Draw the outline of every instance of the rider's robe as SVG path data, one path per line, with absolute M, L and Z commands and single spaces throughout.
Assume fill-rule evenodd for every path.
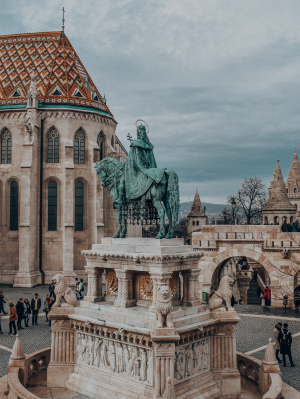
M 149 141 L 148 143 L 141 139 L 136 139 L 131 144 L 129 154 L 125 162 L 125 177 L 126 199 L 136 199 L 145 194 L 153 182 L 158 183 L 161 181 L 164 175 L 164 169 L 158 169 L 153 152 L 153 146 Z

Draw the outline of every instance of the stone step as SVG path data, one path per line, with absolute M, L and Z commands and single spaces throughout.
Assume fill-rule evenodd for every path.
M 204 312 L 206 313 L 199 313 L 195 315 L 191 315 L 182 317 L 176 319 L 172 319 L 172 321 L 174 325 L 175 328 L 178 328 L 183 326 L 200 322 L 206 321 L 210 319 L 210 316 L 208 312 Z
M 132 244 L 127 246 L 121 245 L 120 246 L 107 244 L 93 244 L 91 252 L 99 252 L 99 254 L 103 253 L 107 254 L 111 253 L 113 254 L 120 253 L 125 254 L 131 256 L 149 256 L 150 254 L 155 255 L 165 255 L 193 253 L 190 246 L 185 245 L 171 246 L 156 246 L 136 245 Z
M 103 237 L 105 238 L 101 238 L 101 244 L 105 244 L 117 246 L 135 245 L 158 246 L 177 246 L 184 245 L 184 239 L 182 238 L 164 239 L 160 239 L 141 237 L 116 238 L 108 237 Z M 96 245 L 98 244 L 93 244 Z M 191 251 L 191 246 L 190 249 Z
M 213 380 L 206 383 L 199 385 L 195 388 L 186 392 L 180 394 L 175 397 L 178 399 L 213 399 L 217 398 L 221 395 L 221 391 L 218 387 L 215 381 L 214 382 Z

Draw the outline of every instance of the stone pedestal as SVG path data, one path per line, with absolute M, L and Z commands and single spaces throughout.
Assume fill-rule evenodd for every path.
M 71 310 L 55 309 L 49 314 L 52 320 L 52 355 L 49 370 L 48 386 L 63 386 L 85 395 L 102 399 L 120 398 L 124 399 L 141 398 L 162 399 L 168 383 L 169 390 L 176 393 L 176 397 L 192 397 L 196 395 L 210 399 L 221 397 L 237 398 L 240 393 L 240 375 L 236 367 L 235 336 L 235 326 L 239 319 L 234 312 L 210 313 L 201 302 L 198 289 L 199 260 L 203 254 L 191 252 L 191 247 L 183 245 L 183 239 L 161 240 L 140 238 L 128 239 L 103 238 L 101 244 L 93 245 L 92 250 L 83 252 L 87 262 L 88 284 L 87 297 L 79 303 L 79 307 Z M 167 300 L 172 303 L 171 320 L 172 327 L 156 328 L 156 312 L 157 300 L 159 295 L 160 311 L 163 302 L 161 296 L 162 286 L 172 286 Z M 111 292 L 109 298 L 102 298 L 100 281 L 104 268 L 109 276 L 107 286 Z M 145 298 L 145 291 L 148 302 L 152 299 L 151 307 L 137 305 L 136 298 Z M 183 286 L 182 301 L 179 306 L 179 288 L 180 284 L 179 273 L 183 275 Z
M 241 299 L 246 306 L 247 303 L 247 293 L 249 288 L 250 282 L 252 279 L 252 272 L 249 270 L 241 270 L 236 273 L 238 285 L 239 290 Z

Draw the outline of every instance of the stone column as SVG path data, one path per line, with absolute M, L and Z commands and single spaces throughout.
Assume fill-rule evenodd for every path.
M 97 302 L 105 300 L 104 296 L 102 294 L 102 279 L 103 269 L 98 268 L 86 267 L 85 268 L 88 275 L 88 283 L 87 294 L 84 298 L 85 301 L 92 302 Z
M 214 373 L 214 380 L 218 380 L 220 384 L 218 384 L 222 391 L 222 397 L 239 398 L 241 393 L 241 379 L 240 374 L 237 368 L 236 339 L 236 324 L 240 321 L 235 312 L 217 312 L 213 315 L 221 320 L 218 326 L 217 334 L 211 337 L 211 369 Z
M 157 291 L 160 286 L 165 285 L 169 286 L 169 280 L 171 279 L 172 275 L 172 273 L 150 273 L 150 276 L 153 282 L 153 297 L 152 304 L 149 308 L 149 311 L 154 312 L 156 312 L 156 307 L 155 305 L 156 301 Z
M 131 271 L 122 270 L 116 269 L 115 272 L 116 272 L 116 276 L 118 279 L 118 296 L 116 300 L 114 302 L 114 306 L 124 307 L 128 307 L 133 306 L 136 304 L 136 299 L 133 298 L 133 281 L 134 273 Z
M 49 316 L 52 320 L 51 331 L 51 356 L 50 363 L 47 369 L 47 387 L 57 387 L 66 388 L 66 382 L 74 371 L 74 365 L 76 361 L 76 332 L 71 329 L 71 323 L 68 319 L 68 314 L 62 314 L 61 308 L 56 308 L 50 312 Z
M 183 294 L 182 305 L 185 306 L 194 306 L 201 305 L 202 301 L 200 298 L 198 284 L 199 286 L 199 278 L 200 270 L 188 270 L 186 271 L 182 271 L 181 273 L 183 277 Z

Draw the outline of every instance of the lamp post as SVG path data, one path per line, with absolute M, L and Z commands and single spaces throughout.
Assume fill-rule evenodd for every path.
M 235 225 L 235 217 L 234 210 L 236 206 L 236 202 L 234 197 L 232 197 L 231 202 L 232 209 L 233 221 L 233 225 Z

